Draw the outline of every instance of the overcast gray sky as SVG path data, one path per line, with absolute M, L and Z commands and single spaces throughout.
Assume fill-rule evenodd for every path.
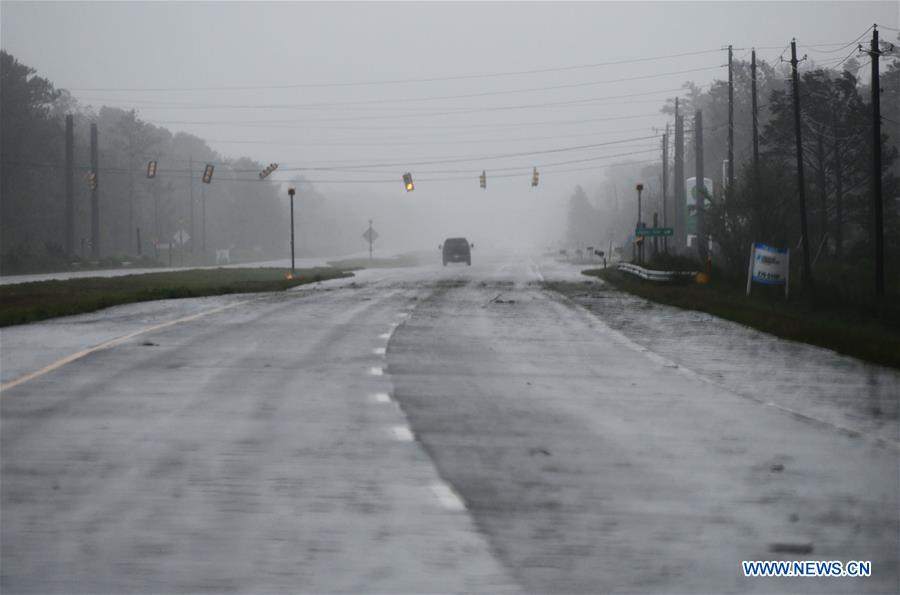
M 590 187 L 602 174 L 603 160 L 541 169 L 541 187 L 531 190 L 530 166 L 632 152 L 636 159 L 654 159 L 658 139 L 645 139 L 667 123 L 659 108 L 687 79 L 702 84 L 726 77 L 724 47 L 733 43 L 737 59 L 749 56 L 749 47 L 758 46 L 761 59 L 776 60 L 793 36 L 802 52 L 819 61 L 843 57 L 811 45 L 852 42 L 874 22 L 897 27 L 898 2 L 765 2 L 393 3 L 183 2 L 57 3 L 4 1 L 0 6 L 2 47 L 86 104 L 134 107 L 145 121 L 198 135 L 226 157 L 246 156 L 283 166 L 275 179 L 288 179 L 290 166 L 356 165 L 371 172 L 307 172 L 310 180 L 396 179 L 395 185 L 366 185 L 366 192 L 401 193 L 400 173 L 411 170 L 417 178 L 416 200 L 433 200 L 434 205 L 486 200 L 478 187 L 477 174 L 486 169 L 495 204 L 518 204 L 523 211 L 540 213 L 547 200 L 562 201 L 577 183 Z M 617 141 L 611 146 L 497 159 L 459 160 L 477 156 L 532 152 Z M 560 68 L 684 54 L 694 55 L 569 69 Z M 321 183 L 324 192 L 353 192 L 356 186 Z M 523 71 L 531 73 L 469 78 L 458 77 Z M 426 182 L 431 178 L 461 177 L 465 180 Z M 449 163 L 414 165 L 427 160 Z

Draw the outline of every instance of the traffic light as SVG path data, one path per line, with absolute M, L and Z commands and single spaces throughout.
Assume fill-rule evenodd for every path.
M 98 181 L 97 176 L 95 172 L 91 171 L 88 175 L 88 183 L 89 187 L 92 191 L 97 190 L 98 186 Z
M 213 176 L 214 168 L 213 164 L 206 164 L 204 172 L 202 178 L 202 182 L 208 184 L 210 183 Z
M 270 163 L 264 170 L 259 173 L 259 177 L 261 180 L 269 175 L 278 168 L 278 163 Z
M 484 170 L 480 176 L 480 187 L 483 189 L 487 188 L 486 187 L 486 173 Z
M 539 180 L 539 173 L 536 168 L 535 166 L 533 169 L 532 179 L 531 182 L 531 186 L 534 187 L 538 186 Z
M 148 163 L 146 177 L 149 178 L 155 178 L 157 170 L 157 160 L 150 160 Z
M 411 173 L 408 172 L 403 174 L 403 179 L 405 188 L 407 192 L 411 192 L 415 189 Z

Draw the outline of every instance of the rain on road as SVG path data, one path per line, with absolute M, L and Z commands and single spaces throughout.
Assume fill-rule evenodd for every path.
M 579 269 L 545 259 L 499 254 L 476 259 L 472 267 L 429 266 L 377 271 L 276 295 L 238 296 L 140 304 L 3 330 L 3 384 L 76 352 L 133 332 L 134 336 L 3 391 L 0 403 L 2 462 L 2 592 L 611 592 L 893 591 L 898 583 L 898 374 L 690 312 L 646 304 L 579 275 Z M 818 559 L 872 559 L 871 579 L 745 579 L 740 560 L 795 559 L 792 548 Z M 183 322 L 140 334 L 143 329 L 184 318 Z M 849 405 L 854 394 L 865 400 L 866 408 Z

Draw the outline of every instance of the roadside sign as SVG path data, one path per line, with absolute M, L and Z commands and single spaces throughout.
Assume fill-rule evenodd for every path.
M 789 250 L 754 242 L 751 246 L 751 250 L 746 293 L 750 294 L 752 282 L 769 285 L 784 285 L 786 298 L 788 294 L 789 276 Z
M 362 235 L 363 239 L 370 243 L 374 242 L 380 235 L 373 229 L 369 227 Z
M 176 244 L 181 245 L 185 245 L 190 239 L 190 235 L 184 230 L 182 229 L 174 234 L 173 239 Z
M 674 232 L 674 228 L 666 227 L 658 228 L 636 228 L 635 232 L 637 236 L 661 237 L 664 236 L 672 236 Z

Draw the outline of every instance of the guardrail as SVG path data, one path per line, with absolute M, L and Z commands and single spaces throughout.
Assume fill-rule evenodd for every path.
M 646 269 L 636 265 L 628 263 L 618 263 L 618 270 L 634 275 L 646 280 L 657 282 L 667 282 L 688 281 L 698 274 L 696 271 L 662 271 Z

